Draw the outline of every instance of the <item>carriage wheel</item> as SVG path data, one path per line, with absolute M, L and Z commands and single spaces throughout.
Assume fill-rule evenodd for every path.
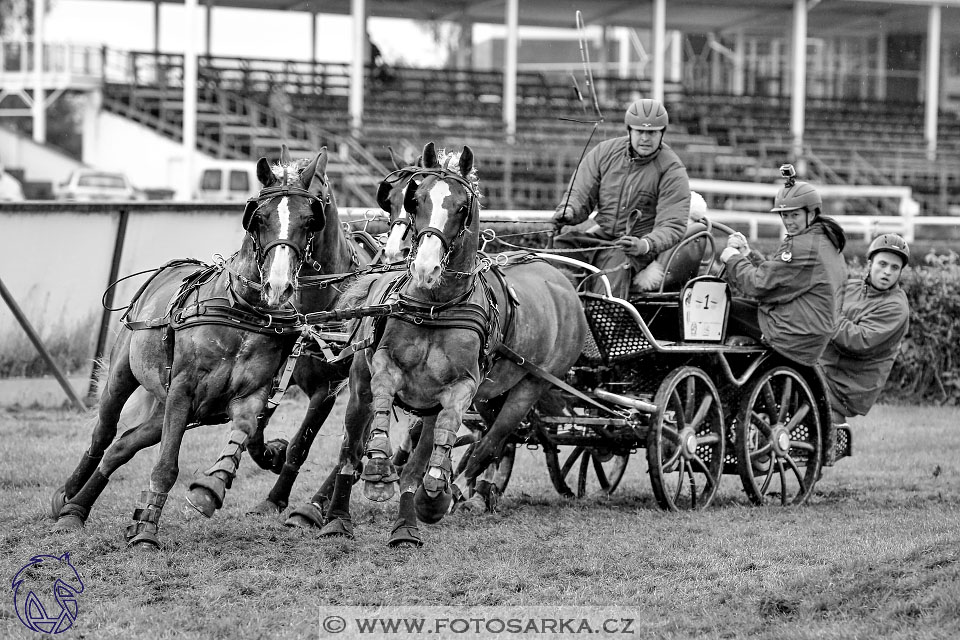
M 566 497 L 573 497 L 574 493 L 569 487 L 566 480 L 579 460 L 576 497 L 581 498 L 589 495 L 602 494 L 610 495 L 615 491 L 623 477 L 630 453 L 619 453 L 609 449 L 598 447 L 575 446 L 561 465 L 559 449 L 545 451 L 546 461 L 551 479 L 558 493 Z
M 708 375 L 698 367 L 684 366 L 674 370 L 662 381 L 654 402 L 658 408 L 647 436 L 647 458 L 651 482 L 657 502 L 663 509 L 673 511 L 703 509 L 710 503 L 717 491 L 723 470 L 725 440 L 723 411 L 718 391 Z
M 790 367 L 780 366 L 762 374 L 744 398 L 736 424 L 737 467 L 745 492 L 752 502 L 759 505 L 775 501 L 784 506 L 803 504 L 811 493 L 819 472 L 821 457 L 821 425 L 819 411 L 810 387 L 800 374 Z
M 500 459 L 495 465 L 492 485 L 498 490 L 501 495 L 505 492 L 509 482 L 514 464 L 516 452 L 516 443 L 508 442 L 503 447 Z M 459 459 L 455 467 L 454 477 L 458 476 L 466 469 L 467 463 L 477 445 L 476 443 L 472 443 L 466 449 L 463 454 Z M 471 485 L 472 487 L 476 485 L 476 479 Z M 477 479 L 483 479 L 482 475 Z

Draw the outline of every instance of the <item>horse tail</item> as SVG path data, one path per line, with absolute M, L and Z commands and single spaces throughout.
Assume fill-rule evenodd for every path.
M 127 400 L 124 405 L 118 420 L 118 428 L 127 429 L 141 425 L 147 422 L 156 412 L 161 401 L 157 398 L 144 387 L 138 387 Z

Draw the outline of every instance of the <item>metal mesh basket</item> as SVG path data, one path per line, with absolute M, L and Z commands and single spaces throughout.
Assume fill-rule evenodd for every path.
M 600 355 L 609 362 L 614 362 L 629 359 L 654 349 L 635 320 L 626 308 L 617 302 L 601 298 L 587 297 L 583 299 L 584 309 L 591 331 L 594 343 Z

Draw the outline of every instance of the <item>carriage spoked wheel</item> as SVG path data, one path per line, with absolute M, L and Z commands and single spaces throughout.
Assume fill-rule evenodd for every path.
M 592 495 L 608 495 L 614 492 L 623 478 L 630 454 L 603 447 L 575 446 L 560 464 L 561 453 L 560 449 L 545 450 L 546 462 L 551 480 L 559 494 L 564 496 L 581 498 Z M 578 463 L 576 495 L 567 484 L 567 478 Z
M 665 510 L 675 511 L 703 509 L 711 502 L 717 491 L 723 470 L 725 440 L 723 411 L 719 394 L 710 377 L 701 369 L 691 366 L 684 366 L 673 370 L 662 382 L 656 395 L 655 403 L 658 408 L 648 433 L 646 452 L 652 488 L 658 504 Z
M 505 492 L 511 476 L 516 454 L 516 443 L 508 442 L 503 447 L 500 459 L 485 472 L 471 483 L 471 488 L 483 498 L 486 510 L 494 511 L 500 498 Z M 478 444 L 474 443 L 468 446 L 455 465 L 454 477 L 460 475 L 466 468 L 468 462 Z
M 789 367 L 779 366 L 761 374 L 744 397 L 735 427 L 738 471 L 745 491 L 750 500 L 756 504 L 778 503 L 783 506 L 803 504 L 810 495 L 817 478 L 821 459 L 821 421 L 816 401 L 809 385 L 797 371 Z

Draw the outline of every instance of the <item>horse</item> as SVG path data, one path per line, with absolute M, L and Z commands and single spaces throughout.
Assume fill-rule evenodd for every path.
M 345 433 L 334 490 L 320 535 L 354 537 L 348 504 L 356 477 L 364 479 L 366 497 L 382 501 L 394 495 L 392 449 L 389 438 L 390 411 L 395 403 L 423 416 L 423 431 L 399 478 L 400 500 L 398 517 L 389 540 L 389 546 L 423 545 L 416 520 L 435 523 L 445 515 L 453 498 L 451 451 L 466 409 L 474 402 L 490 428 L 474 449 L 456 486 L 461 493 L 498 456 L 506 440 L 549 385 L 549 376 L 562 376 L 580 356 L 588 327 L 576 291 L 563 273 L 526 253 L 512 256 L 503 268 L 478 253 L 480 194 L 471 149 L 466 145 L 459 154 L 438 153 L 433 142 L 424 145 L 418 182 L 411 179 L 404 193 L 404 205 L 416 234 L 405 274 L 361 278 L 340 304 L 352 304 L 357 300 L 394 306 L 384 320 L 363 319 L 364 333 L 373 336 L 376 346 L 355 355 L 350 371 L 350 395 L 344 419 Z M 366 464 L 360 464 L 365 442 Z
M 229 443 L 215 466 L 190 491 L 201 513 L 211 504 L 219 509 L 225 489 L 230 486 L 248 438 L 254 434 L 281 364 L 290 352 L 302 327 L 302 315 L 292 305 L 300 270 L 307 264 L 320 271 L 330 235 L 341 233 L 331 189 L 325 177 L 327 154 L 325 148 L 311 161 L 292 161 L 284 148 L 280 163 L 272 167 L 264 157 L 257 162 L 257 175 L 264 189 L 245 206 L 242 223 L 246 233 L 239 252 L 213 266 L 199 269 L 197 261 L 176 261 L 158 269 L 136 294 L 122 320 L 123 325 L 111 351 L 110 366 L 103 383 L 89 448 L 63 486 L 53 493 L 52 508 L 59 530 L 81 529 L 97 497 L 104 491 L 111 474 L 140 450 L 160 442 L 160 453 L 126 536 L 128 543 L 159 547 L 158 528 L 163 506 L 178 474 L 178 453 L 186 428 L 232 421 Z M 143 404 L 141 420 L 115 441 L 119 416 L 128 398 L 141 387 L 152 397 L 152 405 Z

